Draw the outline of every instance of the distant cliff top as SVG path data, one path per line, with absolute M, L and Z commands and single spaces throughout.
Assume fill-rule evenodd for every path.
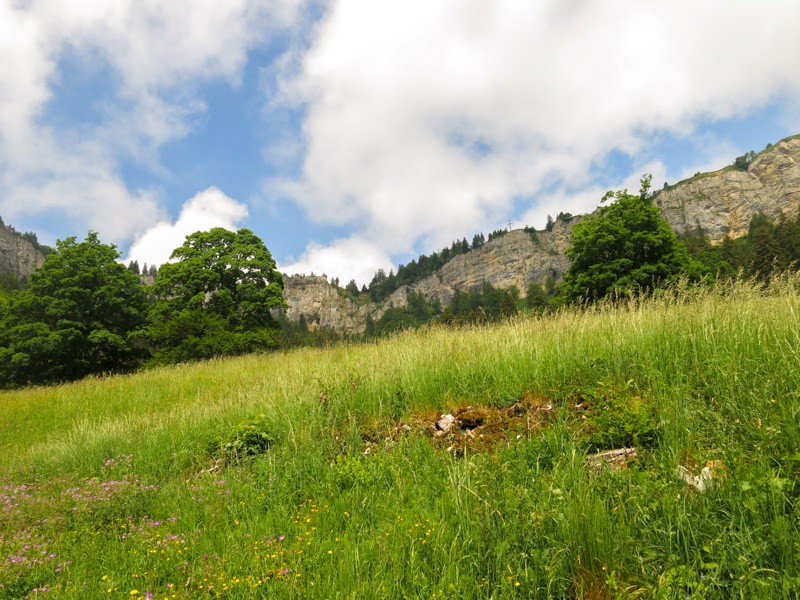
M 715 172 L 700 174 L 658 192 L 654 201 L 678 235 L 699 230 L 715 244 L 727 236 L 737 238 L 746 234 L 753 216 L 760 212 L 773 221 L 783 215 L 794 217 L 800 207 L 800 136 L 794 136 L 780 141 L 754 156 L 746 170 L 740 170 L 730 166 Z
M 44 261 L 46 253 L 36 240 L 35 235 L 31 234 L 21 234 L 12 227 L 5 225 L 0 219 L 0 274 L 10 274 L 19 278 L 28 278 Z
M 420 293 L 429 301 L 438 301 L 445 307 L 458 291 L 464 292 L 476 290 L 484 283 L 506 289 L 514 286 L 522 295 L 531 282 L 543 284 L 548 278 L 559 280 L 570 266 L 565 251 L 569 244 L 573 225 L 582 218 L 578 216 L 557 221 L 546 231 L 514 230 L 452 258 L 433 274 L 406 286 L 401 286 L 381 303 L 363 302 L 357 303 L 322 277 L 287 276 L 285 294 L 289 306 L 288 317 L 295 320 L 303 313 L 311 327 L 322 326 L 349 333 L 364 331 L 367 315 L 376 321 L 388 308 L 406 306 L 406 292 Z M 700 231 L 714 243 L 719 243 L 727 236 L 734 238 L 747 234 L 752 217 L 760 212 L 773 221 L 783 215 L 794 218 L 800 209 L 800 135 L 784 139 L 759 153 L 748 153 L 745 160 L 711 173 L 700 174 L 657 192 L 653 201 L 678 235 Z

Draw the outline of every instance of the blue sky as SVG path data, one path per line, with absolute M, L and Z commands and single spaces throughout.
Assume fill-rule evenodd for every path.
M 0 216 L 19 230 L 36 232 L 43 243 L 93 230 L 120 249 L 124 260 L 161 264 L 189 232 L 214 226 L 250 228 L 261 236 L 284 272 L 317 273 L 367 283 L 377 268 L 388 269 L 461 238 L 502 227 L 543 226 L 548 214 L 590 212 L 608 188 L 635 188 L 642 173 L 652 173 L 657 186 L 729 164 L 737 156 L 800 132 L 799 3 L 791 1 L 726 0 L 622 3 L 581 0 L 407 0 L 401 3 L 381 0 L 175 0 L 33 0 L 24 3 L 0 0 Z

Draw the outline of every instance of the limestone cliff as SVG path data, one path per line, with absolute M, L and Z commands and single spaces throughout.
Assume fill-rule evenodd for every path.
M 735 170 L 729 167 L 713 173 L 701 174 L 658 193 L 655 198 L 655 204 L 660 207 L 663 215 L 679 235 L 699 229 L 714 243 L 721 241 L 726 235 L 735 238 L 746 234 L 752 217 L 759 212 L 774 220 L 782 214 L 792 217 L 796 215 L 800 206 L 800 135 L 779 142 L 756 156 L 746 171 Z
M 539 231 L 532 235 L 522 230 L 512 231 L 452 259 L 436 273 L 407 287 L 401 287 L 381 304 L 357 304 L 327 282 L 325 277 L 286 277 L 286 297 L 290 306 L 288 317 L 297 319 L 303 313 L 311 326 L 325 326 L 341 332 L 351 333 L 363 331 L 368 316 L 378 320 L 388 308 L 405 306 L 408 291 L 421 293 L 430 301 L 439 300 L 444 307 L 452 300 L 456 290 L 467 291 L 478 289 L 486 282 L 497 288 L 516 287 L 523 296 L 530 282 L 543 283 L 550 275 L 557 280 L 564 276 L 569 264 L 565 253 L 576 217 L 567 221 L 556 221 L 552 231 Z M 745 172 L 728 167 L 713 173 L 702 174 L 658 192 L 654 201 L 678 235 L 700 229 L 716 244 L 727 236 L 735 238 L 746 234 L 752 217 L 760 212 L 774 220 L 781 215 L 795 216 L 800 208 L 800 135 L 781 141 L 755 156 Z
M 557 220 L 551 231 L 543 231 L 532 234 L 521 230 L 512 231 L 450 260 L 436 273 L 408 286 L 401 286 L 381 304 L 355 302 L 321 276 L 286 276 L 284 296 L 289 306 L 286 317 L 297 320 L 303 313 L 310 328 L 327 327 L 342 333 L 359 333 L 363 331 L 368 317 L 378 320 L 389 308 L 406 306 L 408 292 L 421 293 L 430 303 L 438 299 L 444 307 L 451 301 L 456 291 L 471 291 L 480 289 L 486 282 L 497 288 L 508 288 L 515 286 L 523 294 L 531 282 L 544 283 L 549 276 L 559 280 L 567 270 L 568 262 L 564 252 L 567 246 L 573 225 L 577 218 L 566 221 Z
M 28 278 L 44 261 L 45 256 L 37 246 L 10 227 L 0 224 L 0 274 L 10 274 L 18 278 Z
M 389 297 L 381 308 L 405 306 L 408 291 L 420 293 L 429 301 L 439 300 L 443 307 L 450 303 L 457 289 L 463 292 L 479 290 L 485 282 L 496 288 L 508 289 L 513 286 L 523 295 L 531 282 L 544 283 L 549 276 L 559 281 L 569 267 L 565 252 L 576 217 L 568 221 L 556 221 L 551 231 L 538 231 L 532 234 L 522 230 L 515 230 L 496 238 L 466 253 L 454 257 L 436 273 L 409 286 L 402 286 Z M 378 310 L 377 319 L 384 311 Z
M 341 333 L 357 333 L 364 330 L 367 316 L 375 312 L 377 307 L 371 303 L 358 304 L 328 282 L 325 276 L 313 276 L 294 275 L 284 277 L 284 296 L 288 305 L 287 318 L 294 320 L 299 319 L 301 314 L 306 318 L 309 328 L 325 327 Z

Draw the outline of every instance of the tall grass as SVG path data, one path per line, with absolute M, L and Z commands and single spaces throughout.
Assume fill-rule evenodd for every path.
M 800 461 L 800 313 L 796 281 L 786 277 L 765 288 L 741 283 L 709 289 L 677 289 L 658 298 L 629 300 L 495 325 L 407 332 L 378 343 L 293 351 L 148 370 L 139 374 L 3 393 L 0 403 L 0 597 L 101 598 L 226 598 L 795 597 L 800 591 L 797 478 Z M 509 407 L 527 396 L 552 404 L 554 417 L 541 428 L 508 436 L 493 451 L 454 454 L 435 444 L 424 425 L 461 405 Z M 645 408 L 658 434 L 627 470 L 594 472 L 583 464 L 589 448 L 585 418 L 574 408 L 581 398 L 592 398 L 596 412 L 618 397 Z M 272 443 L 266 452 L 242 462 L 214 454 L 214 441 L 234 442 L 243 422 L 268 427 Z M 676 476 L 680 465 L 696 474 L 710 460 L 716 465 L 714 485 L 700 493 Z

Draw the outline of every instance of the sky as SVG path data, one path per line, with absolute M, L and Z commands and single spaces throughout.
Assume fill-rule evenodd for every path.
M 284 273 L 320 274 L 368 284 L 377 269 L 389 270 L 459 239 L 501 228 L 544 227 L 549 214 L 590 212 L 608 189 L 637 189 L 642 174 L 651 173 L 656 187 L 731 164 L 736 157 L 800 132 L 800 4 L 795 0 L 639 0 L 403 0 L 0 0 L 0 217 L 19 231 L 33 231 L 44 244 L 96 230 L 103 242 L 116 244 L 123 261 L 161 265 L 191 232 L 218 227 L 251 229 L 263 240 Z

